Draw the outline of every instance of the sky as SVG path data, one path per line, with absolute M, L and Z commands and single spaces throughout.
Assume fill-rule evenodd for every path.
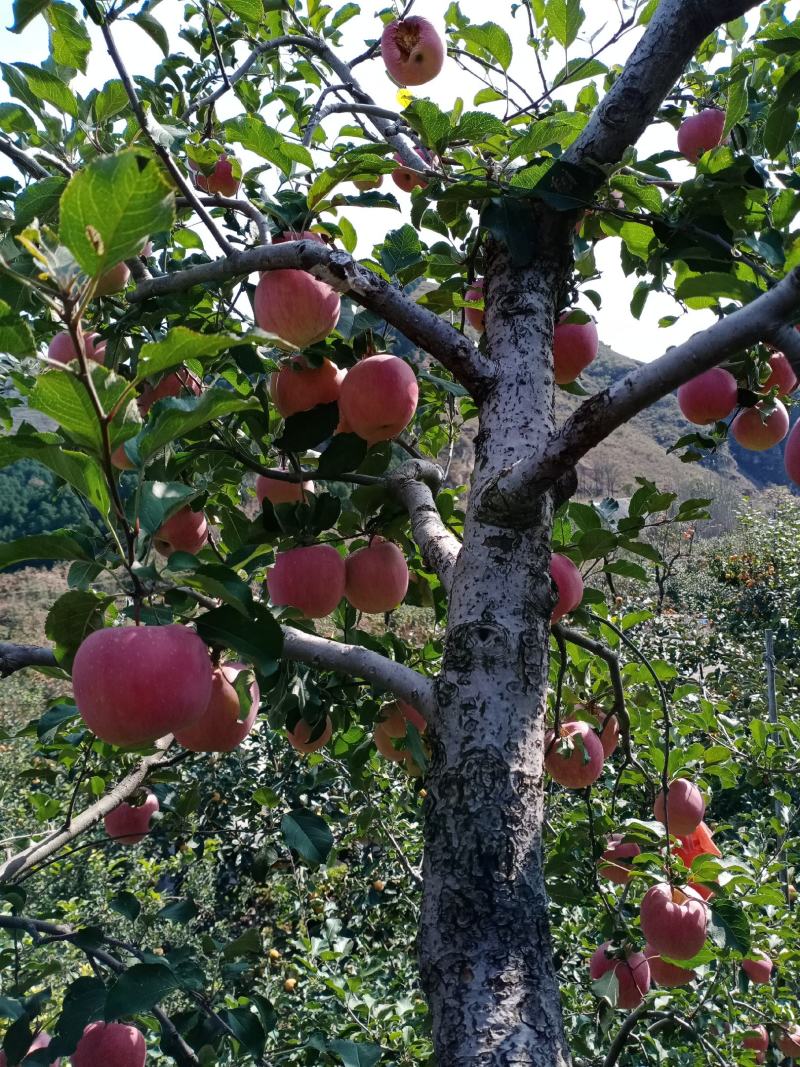
M 667 295 L 652 294 L 639 321 L 630 314 L 630 299 L 638 278 L 624 276 L 619 263 L 620 240 L 610 237 L 596 244 L 596 261 L 603 278 L 589 284 L 603 296 L 599 312 L 584 298 L 579 304 L 596 317 L 601 340 L 623 354 L 644 361 L 652 360 L 714 320 L 710 312 L 698 310 L 682 316 L 680 307 Z M 488 6 L 485 0 L 460 0 L 461 11 L 477 25 L 490 19 L 505 26 L 515 47 L 515 57 L 508 73 L 535 96 L 542 91 L 538 72 L 525 42 L 528 31 L 527 19 L 521 7 L 512 15 L 512 0 L 499 0 Z M 39 16 L 17 36 L 5 29 L 11 21 L 11 0 L 0 1 L 0 62 L 41 63 L 48 55 L 47 25 Z M 583 0 L 587 16 L 577 40 L 569 49 L 569 60 L 588 55 L 593 41 L 596 46 L 611 37 L 620 24 L 620 4 L 615 0 Z M 483 86 L 449 58 L 439 78 L 415 90 L 449 111 L 460 96 L 468 110 L 476 93 Z M 118 25 L 115 36 L 130 72 L 150 75 L 163 56 L 150 38 L 129 21 Z M 362 13 L 344 26 L 343 56 L 350 59 L 364 49 L 364 42 L 380 35 L 381 24 L 375 13 L 387 7 L 388 0 L 361 0 Z M 347 215 L 360 235 L 356 255 L 366 255 L 385 231 L 401 224 L 398 212 L 376 209 L 348 209 Z M 397 110 L 396 90 L 379 57 L 356 68 L 357 77 L 378 104 Z M 96 28 L 92 27 L 94 43 L 86 76 L 78 75 L 72 85 L 82 95 L 117 75 Z M 183 20 L 183 0 L 162 0 L 153 11 L 168 30 L 173 51 L 187 51 L 178 35 Z M 644 153 L 674 148 L 676 132 L 667 124 L 656 124 L 646 131 L 639 146 Z M 603 53 L 602 60 L 608 64 L 624 63 L 642 32 L 635 28 Z M 442 30 L 450 0 L 424 0 L 414 8 Z M 542 63 L 549 78 L 564 66 L 565 52 L 558 46 Z M 216 112 L 222 120 L 240 112 L 242 107 L 233 97 L 221 100 Z M 691 176 L 692 167 L 679 161 L 668 166 L 677 180 Z M 680 319 L 668 329 L 658 328 L 660 317 L 678 314 Z M 333 115 L 325 121 L 325 129 L 334 132 L 341 117 Z M 0 173 L 11 172 L 9 161 L 0 156 Z M 244 168 L 262 161 L 243 155 Z M 0 81 L 0 99 L 8 98 L 5 85 Z M 403 203 L 405 194 L 398 191 L 398 199 Z M 522 95 L 511 86 L 512 95 Z M 332 0 L 334 11 L 340 6 Z

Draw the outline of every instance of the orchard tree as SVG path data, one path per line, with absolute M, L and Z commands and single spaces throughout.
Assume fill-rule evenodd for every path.
M 662 1005 L 648 1027 L 688 1065 L 723 1039 L 739 1063 L 799 1053 L 794 955 L 759 1010 L 732 996 L 730 978 L 747 959 L 746 982 L 770 982 L 765 907 L 785 917 L 789 902 L 763 885 L 779 868 L 762 855 L 761 880 L 725 866 L 704 819 L 710 784 L 735 781 L 733 749 L 706 759 L 716 726 L 709 709 L 679 730 L 670 714 L 695 688 L 626 635 L 646 615 L 621 616 L 613 582 L 647 579 L 646 564 L 664 565 L 647 528 L 699 521 L 707 501 L 683 502 L 643 481 L 624 514 L 574 501 L 577 464 L 627 420 L 677 389 L 689 426 L 677 445 L 691 461 L 717 449 L 729 432 L 746 448 L 776 447 L 790 430 L 786 406 L 800 373 L 800 195 L 797 176 L 800 30 L 784 0 L 620 0 L 617 25 L 584 39 L 580 0 L 525 0 L 511 5 L 516 39 L 492 20 L 475 25 L 453 2 L 435 26 L 430 11 L 278 0 L 223 0 L 184 7 L 183 53 L 170 53 L 164 6 L 127 0 L 14 0 L 15 32 L 47 20 L 50 60 L 2 67 L 9 99 L 0 106 L 0 149 L 15 171 L 4 180 L 0 337 L 9 379 L 3 414 L 21 404 L 54 420 L 52 431 L 25 422 L 0 441 L 2 464 L 35 460 L 84 501 L 86 523 L 2 545 L 3 566 L 40 559 L 69 561 L 69 587 L 47 616 L 51 648 L 0 644 L 2 674 L 36 666 L 73 685 L 30 729 L 56 795 L 39 806 L 46 829 L 0 867 L 9 936 L 6 1059 L 142 1064 L 145 1032 L 178 1064 L 264 1062 L 275 1013 L 258 994 L 205 990 L 183 948 L 162 956 L 79 915 L 72 925 L 38 916 L 22 885 L 48 876 L 103 820 L 114 849 L 150 848 L 167 782 L 187 813 L 206 804 L 192 788 L 208 754 L 240 747 L 252 775 L 234 783 L 264 806 L 282 804 L 277 763 L 256 759 L 260 739 L 279 730 L 284 760 L 333 754 L 359 789 L 368 787 L 374 749 L 424 780 L 424 840 L 418 956 L 436 1063 L 444 1067 L 617 1063 L 653 1005 L 649 987 L 705 982 L 697 1005 L 722 1003 L 716 1036 Z M 598 355 L 595 247 L 616 237 L 636 317 L 652 292 L 674 296 L 677 312 L 711 308 L 717 321 L 578 404 L 561 426 L 555 419 L 555 385 L 580 396 L 579 375 Z M 552 916 L 585 941 L 565 911 L 587 861 L 603 934 L 574 966 L 553 955 Z M 26 986 L 19 963 L 56 941 L 88 960 L 88 974 L 71 969 L 54 1010 L 41 971 Z M 324 861 L 334 840 L 317 810 L 286 811 L 282 830 L 296 857 Z M 585 1037 L 570 987 L 590 976 L 610 1027 L 615 1007 L 633 1011 L 602 1048 Z M 424 94 L 451 63 L 475 73 L 475 100 L 443 110 Z M 414 1054 L 328 1035 L 308 1053 L 358 1064 Z M 468 422 L 478 424 L 467 496 L 445 482 L 444 464 Z M 428 640 L 405 639 L 386 617 L 403 601 L 434 610 L 436 627 Z M 374 208 L 399 211 L 402 222 L 356 259 L 357 228 Z M 116 75 L 83 97 L 70 84 L 101 49 Z M 130 69 L 141 32 L 165 52 L 152 77 Z M 800 483 L 800 433 L 786 444 L 787 479 Z M 386 78 L 380 103 L 358 81 L 367 64 Z M 372 27 L 355 57 L 349 19 Z M 636 147 L 651 126 L 661 147 L 653 154 Z M 624 64 L 606 62 L 631 37 Z M 55 1034 L 45 1051 L 42 1017 Z

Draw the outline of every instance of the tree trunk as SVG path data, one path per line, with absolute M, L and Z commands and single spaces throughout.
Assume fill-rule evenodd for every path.
M 549 263 L 522 270 L 514 268 L 496 245 L 491 252 L 487 304 L 487 335 L 497 377 L 482 403 L 464 541 L 454 577 L 443 667 L 438 686 L 438 712 L 432 733 L 432 761 L 427 783 L 424 894 L 420 941 L 421 973 L 432 1010 L 437 1067 L 564 1067 L 569 1064 L 550 938 L 541 846 L 543 737 L 548 675 L 549 622 L 553 601 L 549 571 L 553 507 L 551 494 L 542 497 L 535 522 L 520 529 L 486 525 L 476 516 L 482 486 L 520 456 L 543 451 L 554 428 L 554 390 L 551 351 L 554 314 L 564 290 L 565 263 Z

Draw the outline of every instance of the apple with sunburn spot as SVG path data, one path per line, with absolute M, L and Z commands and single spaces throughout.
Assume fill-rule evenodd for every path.
M 417 16 L 394 20 L 385 26 L 381 38 L 381 54 L 388 73 L 396 83 L 402 86 L 418 86 L 433 80 L 442 70 L 446 53 L 444 43 L 434 27 L 427 19 Z
M 124 802 L 104 816 L 104 825 L 107 835 L 122 845 L 133 845 L 143 841 L 150 831 L 151 817 L 159 811 L 159 802 L 155 794 L 148 793 L 144 802 L 139 805 L 131 805 Z

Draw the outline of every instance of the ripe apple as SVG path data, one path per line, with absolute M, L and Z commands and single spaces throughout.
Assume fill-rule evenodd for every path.
M 365 613 L 383 613 L 395 610 L 402 601 L 408 589 L 409 573 L 406 561 L 398 546 L 380 537 L 374 537 L 369 545 L 349 555 L 345 561 L 346 569 L 345 596 L 353 607 Z
M 559 385 L 564 385 L 575 381 L 580 375 L 594 360 L 598 354 L 599 340 L 596 325 L 592 319 L 586 323 L 572 323 L 564 321 L 570 313 L 566 312 L 555 327 L 553 345 L 553 354 L 555 381 Z
M 616 715 L 608 715 L 601 710 L 591 707 L 581 707 L 581 712 L 587 714 L 594 725 L 604 753 L 604 758 L 608 759 L 615 751 L 618 745 L 619 737 L 619 723 Z M 564 721 L 577 721 L 577 715 L 573 714 L 567 717 Z
M 149 834 L 151 817 L 159 811 L 159 802 L 155 794 L 148 793 L 143 804 L 134 806 L 123 802 L 104 817 L 104 825 L 107 835 L 123 845 L 133 845 L 142 841 Z
M 404 360 L 389 354 L 378 354 L 364 358 L 350 370 L 341 385 L 339 404 L 340 413 L 351 430 L 371 445 L 397 437 L 412 419 L 416 410 L 419 390 L 416 377 L 412 369 Z
M 361 191 L 365 191 L 380 188 L 383 182 L 383 175 L 378 175 L 373 178 L 354 180 L 353 184 Z
M 77 706 L 88 728 L 104 741 L 121 747 L 147 744 L 188 725 L 204 712 L 211 696 L 212 670 L 207 647 L 197 634 L 178 623 L 161 626 L 112 627 L 93 632 L 82 642 L 74 659 L 72 674 L 73 688 Z
M 411 705 L 404 701 L 398 699 L 397 704 L 406 720 L 416 728 L 420 734 L 424 733 L 427 727 L 427 723 L 418 710 Z
M 339 320 L 341 305 L 339 294 L 329 285 L 301 269 L 276 269 L 263 273 L 257 286 L 254 299 L 254 312 L 257 325 L 291 348 L 303 348 L 326 338 L 335 328 Z M 288 232 L 282 240 L 297 240 L 297 235 Z
M 235 158 L 226 154 L 222 154 L 218 158 L 213 170 L 208 176 L 199 172 L 197 165 L 193 160 L 189 159 L 189 168 L 195 172 L 195 184 L 197 188 L 213 195 L 219 194 L 226 197 L 234 197 L 240 188 L 241 180 L 234 176 L 232 164 Z
M 743 959 L 742 964 L 742 968 L 754 984 L 770 984 L 773 967 L 773 962 L 770 957 L 762 953 L 757 953 L 759 955 Z
M 51 1036 L 44 1031 L 40 1031 L 36 1036 L 30 1046 L 26 1055 L 21 1062 L 23 1067 L 29 1063 L 28 1057 L 32 1052 L 49 1047 L 51 1040 Z M 0 1067 L 8 1067 L 8 1061 L 5 1053 L 0 1049 Z M 60 1067 L 61 1061 L 60 1057 L 51 1061 L 50 1067 Z
M 264 499 L 269 500 L 273 505 L 302 502 L 308 494 L 314 492 L 314 482 L 306 481 L 301 484 L 282 480 L 263 475 L 259 475 L 256 480 L 255 489 L 259 504 L 263 504 Z
M 184 390 L 198 397 L 202 391 L 202 383 L 184 367 L 165 376 L 154 386 L 148 386 L 142 393 L 138 399 L 139 410 L 143 416 L 147 414 L 152 406 L 159 400 L 169 397 L 178 397 Z
M 681 836 L 678 844 L 673 848 L 673 852 L 680 857 L 686 867 L 691 868 L 692 863 L 696 857 L 706 854 L 721 857 L 722 853 L 713 841 L 711 833 L 707 825 L 701 821 L 697 828 L 691 833 Z
M 388 731 L 386 723 L 379 723 L 375 728 L 373 734 L 375 744 L 377 749 L 380 754 L 391 761 L 400 762 L 404 761 L 407 753 L 407 749 L 398 749 L 394 747 L 393 740 L 395 737 L 404 736 L 405 732 L 401 735 L 392 734 Z
M 770 1040 L 767 1028 L 762 1025 L 754 1027 L 743 1035 L 742 1043 L 743 1047 L 751 1049 L 761 1053 L 761 1057 L 756 1057 L 757 1062 L 761 1063 L 764 1059 L 763 1055 L 769 1047 Z
M 111 452 L 111 462 L 114 467 L 120 470 L 130 470 L 135 469 L 135 465 L 128 456 L 123 445 L 120 445 Z
M 469 325 L 479 333 L 483 333 L 485 329 L 485 310 L 476 308 L 465 308 L 465 314 L 466 320 Z M 472 302 L 484 300 L 484 286 L 485 282 L 484 278 L 477 278 L 466 291 L 465 296 L 465 300 Z
M 208 543 L 208 528 L 204 513 L 193 511 L 187 506 L 178 511 L 157 530 L 153 537 L 153 544 L 157 552 L 167 558 L 177 551 L 190 553 L 195 555 Z
M 420 16 L 413 16 L 400 20 L 396 20 L 386 25 L 381 36 L 381 52 L 388 74 L 401 86 L 419 86 L 432 80 L 441 72 L 445 57 L 444 43 L 430 22 Z
M 669 786 L 666 808 L 668 818 L 670 835 L 680 837 L 695 832 L 702 821 L 705 810 L 705 802 L 703 796 L 694 784 L 685 779 L 680 778 L 674 780 Z M 657 796 L 654 805 L 654 817 L 665 825 L 665 813 L 664 794 L 662 789 Z
M 733 375 L 723 368 L 715 367 L 697 376 L 679 387 L 677 394 L 678 403 L 681 411 L 687 420 L 697 425 L 711 424 L 728 417 L 736 407 L 738 398 L 738 385 Z
M 760 404 L 744 410 L 737 415 L 731 426 L 731 434 L 741 446 L 750 450 L 761 451 L 771 448 L 785 438 L 789 431 L 790 423 L 788 412 L 780 400 L 773 400 L 774 409 L 764 421 Z
M 86 1027 L 71 1060 L 73 1067 L 140 1067 L 144 1067 L 146 1058 L 146 1044 L 142 1033 L 133 1026 L 117 1023 L 93 1022 Z
M 632 864 L 628 862 L 641 853 L 640 846 L 634 842 L 624 842 L 624 834 L 619 833 L 609 836 L 606 849 L 602 854 L 598 867 L 598 875 L 607 878 L 616 884 L 625 885 L 630 881 Z
M 283 365 L 271 382 L 271 394 L 276 407 L 280 415 L 285 418 L 302 411 L 307 411 L 321 404 L 333 403 L 339 400 L 342 383 L 347 373 L 326 358 L 319 367 L 310 366 L 303 356 L 293 358 Z
M 312 724 L 303 719 L 298 720 L 293 732 L 287 729 L 286 734 L 290 743 L 295 750 L 304 754 L 315 752 L 322 748 L 331 739 L 333 726 L 330 716 L 328 715 L 320 735 L 312 739 L 312 735 L 318 730 L 318 724 Z
M 775 353 L 770 360 L 771 374 L 761 387 L 762 392 L 768 392 L 777 387 L 779 396 L 787 396 L 793 393 L 798 387 L 798 378 L 786 356 L 782 353 Z
M 331 545 L 314 545 L 307 547 L 300 547 L 277 554 L 275 563 L 268 573 L 267 582 L 270 597 L 274 606 L 288 606 L 298 609 L 307 619 L 322 618 L 330 614 L 343 598 L 345 587 L 345 561 Z
M 598 737 L 588 724 L 584 722 L 561 723 L 559 730 L 559 737 L 554 740 L 554 731 L 548 731 L 545 738 L 545 768 L 554 780 L 567 788 L 584 788 L 590 786 L 602 774 L 603 764 L 603 751 Z
M 240 672 L 251 670 L 246 664 L 237 662 L 222 665 L 213 670 L 211 695 L 208 705 L 203 714 L 186 728 L 175 731 L 175 739 L 186 749 L 196 752 L 230 752 L 238 746 L 250 732 L 255 722 L 260 703 L 260 694 L 258 685 L 254 677 L 250 685 L 246 715 L 243 719 L 239 696 L 234 686 Z
M 697 954 L 705 943 L 708 917 L 707 905 L 690 887 L 672 887 L 667 883 L 659 883 L 648 890 L 643 899 L 640 910 L 641 930 L 652 950 L 675 960 L 689 960 Z
M 797 422 L 790 432 L 785 448 L 784 455 L 784 464 L 787 475 L 795 484 L 800 485 L 800 422 Z
M 399 165 L 391 174 L 391 178 L 398 187 L 409 194 L 415 187 L 426 188 L 429 184 L 425 177 L 405 165 L 402 158 L 399 154 L 395 154 L 394 159 Z M 415 149 L 426 168 L 430 165 L 430 161 L 420 149 Z
M 708 108 L 695 115 L 685 119 L 680 126 L 677 137 L 678 150 L 692 163 L 696 163 L 703 154 L 720 145 L 722 138 L 725 122 L 725 113 L 715 108 Z
M 126 287 L 130 276 L 130 270 L 124 261 L 117 264 L 102 275 L 101 275 L 96 284 L 94 292 L 95 297 L 102 297 L 118 293 Z
M 553 553 L 551 557 L 551 579 L 555 583 L 558 594 L 558 598 L 551 614 L 551 622 L 555 623 L 578 607 L 583 599 L 584 589 L 583 579 L 579 570 L 569 558 L 559 553 Z
M 596 981 L 612 970 L 618 982 L 617 1007 L 627 1010 L 632 1009 L 639 1005 L 650 988 L 650 969 L 645 955 L 640 952 L 630 953 L 626 956 L 608 954 L 613 951 L 610 942 L 605 942 L 594 951 L 589 966 L 591 980 Z
M 793 1025 L 784 1029 L 776 1043 L 781 1053 L 791 1059 L 800 1059 L 800 1026 Z
M 48 347 L 48 359 L 64 364 L 78 359 L 78 354 L 69 331 L 62 331 L 54 336 Z M 86 358 L 102 365 L 105 361 L 107 341 L 101 339 L 99 333 L 94 332 L 83 335 Z
M 648 962 L 652 980 L 662 987 L 669 988 L 683 986 L 694 980 L 697 976 L 694 970 L 680 967 L 663 959 L 649 943 L 644 948 L 644 954 Z

